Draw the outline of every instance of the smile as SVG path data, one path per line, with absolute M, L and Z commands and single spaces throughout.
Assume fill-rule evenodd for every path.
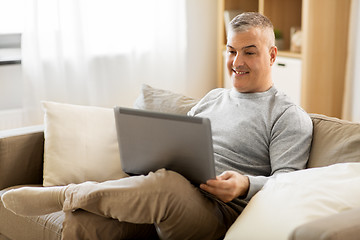
M 232 68 L 233 72 L 234 72 L 239 75 L 243 75 L 248 73 L 250 72 L 242 71 L 237 71 L 233 69 Z

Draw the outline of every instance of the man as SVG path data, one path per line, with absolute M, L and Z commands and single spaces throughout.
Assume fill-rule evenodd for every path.
M 233 83 L 233 89 L 216 89 L 207 94 L 187 115 L 194 116 L 207 117 L 211 120 L 212 126 L 217 178 L 210 180 L 196 188 L 180 175 L 174 172 L 162 169 L 144 176 L 131 177 L 102 183 L 88 182 L 76 185 L 72 184 L 64 187 L 42 188 L 24 188 L 7 192 L 3 195 L 2 200 L 7 208 L 20 215 L 38 215 L 61 210 L 65 210 L 67 218 L 64 225 L 65 238 L 95 238 L 77 223 L 84 219 L 95 222 L 99 219 L 112 218 L 118 222 L 119 235 L 116 237 L 130 238 L 134 231 L 152 231 L 154 225 L 157 235 L 162 239 L 218 239 L 224 236 L 227 230 L 236 219 L 253 195 L 262 188 L 269 177 L 277 174 L 306 168 L 312 136 L 312 123 L 308 115 L 274 87 L 271 77 L 271 69 L 277 54 L 277 49 L 274 45 L 273 27 L 269 19 L 258 13 L 243 13 L 232 20 L 228 34 L 227 51 L 227 67 Z M 86 211 L 74 211 L 81 208 Z M 86 216 L 78 218 L 74 216 Z

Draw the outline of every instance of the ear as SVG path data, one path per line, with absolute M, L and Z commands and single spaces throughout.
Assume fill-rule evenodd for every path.
M 276 59 L 277 53 L 277 48 L 276 46 L 272 46 L 270 49 L 270 65 L 271 67 L 274 63 Z

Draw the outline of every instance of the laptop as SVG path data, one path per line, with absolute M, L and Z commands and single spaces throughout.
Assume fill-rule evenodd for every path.
M 206 182 L 209 179 L 215 178 L 214 156 L 210 120 L 206 118 L 192 117 L 188 116 L 154 112 L 136 109 L 117 107 L 114 107 L 115 120 L 120 153 L 121 164 L 124 171 L 130 175 L 144 175 L 162 168 L 180 173 L 182 175 L 195 185 Z

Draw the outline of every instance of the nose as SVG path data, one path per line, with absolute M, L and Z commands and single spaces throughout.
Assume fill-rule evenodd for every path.
M 240 66 L 244 65 L 244 62 L 242 57 L 241 54 L 237 53 L 234 57 L 232 61 L 232 64 L 234 68 L 236 68 Z

